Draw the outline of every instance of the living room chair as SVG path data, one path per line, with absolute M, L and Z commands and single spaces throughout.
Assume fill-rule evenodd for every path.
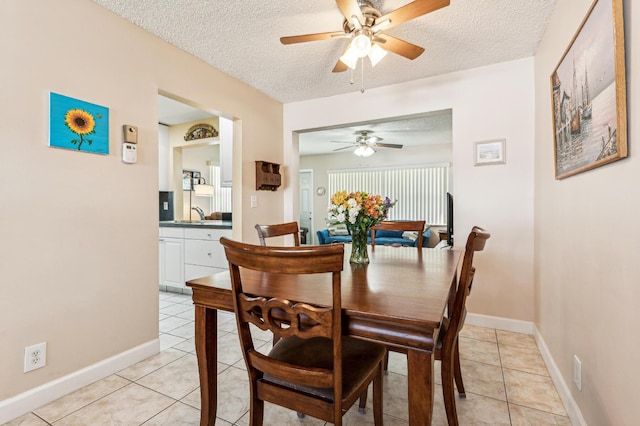
M 299 236 L 300 234 L 299 227 L 297 222 L 290 222 L 286 223 L 269 225 L 262 225 L 256 224 L 255 227 L 257 231 L 259 239 L 260 245 L 265 246 L 267 245 L 265 239 L 268 238 L 288 235 L 292 233 L 294 240 L 294 246 L 300 246 L 300 240 Z
M 264 400 L 338 425 L 342 425 L 342 416 L 364 393 L 372 381 L 373 387 L 374 423 L 382 426 L 382 362 L 387 349 L 382 345 L 342 335 L 341 294 L 341 274 L 344 258 L 343 244 L 299 247 L 265 247 L 238 242 L 222 237 L 220 241 L 224 248 L 229 263 L 234 307 L 242 351 L 249 377 L 250 387 L 250 424 L 254 426 L 263 424 Z M 314 301 L 290 300 L 261 293 L 253 288 L 250 295 L 244 292 L 243 277 L 249 270 L 278 275 L 278 288 L 286 290 L 287 274 L 330 274 L 331 289 L 332 299 L 331 306 L 317 306 Z M 270 330 L 279 339 L 266 356 L 255 349 L 250 327 L 251 323 L 262 330 Z M 309 285 L 323 285 L 322 279 Z
M 371 243 L 372 249 L 375 248 L 375 235 L 377 230 L 398 231 L 413 231 L 417 233 L 417 242 L 416 247 L 421 250 L 423 243 L 423 232 L 425 227 L 426 221 L 383 221 L 371 228 Z

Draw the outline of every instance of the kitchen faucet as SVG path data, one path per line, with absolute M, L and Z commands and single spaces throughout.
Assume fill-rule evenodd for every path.
M 197 207 L 192 207 L 192 210 L 194 210 L 199 214 L 200 218 L 200 220 L 205 220 L 205 216 L 204 212 L 200 207 L 196 206 Z

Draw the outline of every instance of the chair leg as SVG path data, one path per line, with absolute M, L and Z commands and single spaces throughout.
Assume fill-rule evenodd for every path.
M 373 394 L 374 416 L 374 426 L 383 426 L 383 366 L 381 366 L 378 373 L 374 379 L 373 384 Z
M 359 408 L 358 410 L 360 414 L 365 414 L 367 395 L 368 393 L 366 389 L 361 395 L 359 401 Z
M 460 398 L 466 398 L 466 394 L 462 377 L 459 353 L 459 346 L 457 340 L 454 349 L 454 376 L 457 390 Z
M 383 362 L 383 367 L 384 375 L 388 375 L 389 354 L 389 353 L 387 350 Z
M 453 353 L 444 353 L 443 351 L 441 362 L 441 374 L 444 402 L 449 426 L 458 426 L 458 421 L 455 398 L 454 383 L 454 368 Z
M 255 392 L 251 393 L 250 398 L 250 426 L 263 426 L 264 405 L 264 401 L 257 398 L 257 389 Z

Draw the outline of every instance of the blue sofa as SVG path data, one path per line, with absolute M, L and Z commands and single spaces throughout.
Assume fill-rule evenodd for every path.
M 414 241 L 403 237 L 403 231 L 376 230 L 376 245 L 390 245 L 395 244 L 405 246 L 416 246 L 417 240 Z M 317 231 L 317 235 L 319 244 L 344 243 L 351 243 L 351 235 L 330 235 L 328 229 Z M 423 232 L 423 247 L 428 247 L 430 235 L 431 235 L 430 228 L 429 228 Z M 368 242 L 370 245 L 371 238 L 368 236 Z

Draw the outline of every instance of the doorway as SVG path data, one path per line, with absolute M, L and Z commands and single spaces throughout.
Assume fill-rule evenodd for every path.
M 300 192 L 300 216 L 299 220 L 301 233 L 301 244 L 312 245 L 314 232 L 313 227 L 313 170 L 299 170 Z

